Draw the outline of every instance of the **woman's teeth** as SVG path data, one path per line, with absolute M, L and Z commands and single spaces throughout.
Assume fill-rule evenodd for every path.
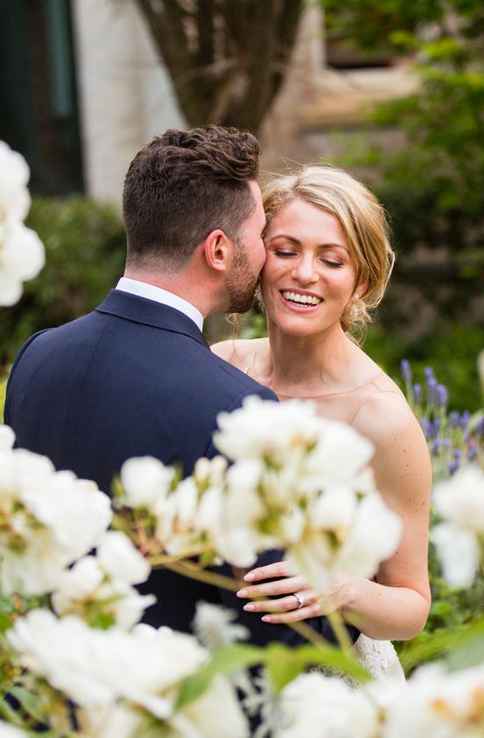
M 305 295 L 293 292 L 287 291 L 283 291 L 282 294 L 286 300 L 300 304 L 311 305 L 319 305 L 322 301 L 321 299 L 315 296 Z

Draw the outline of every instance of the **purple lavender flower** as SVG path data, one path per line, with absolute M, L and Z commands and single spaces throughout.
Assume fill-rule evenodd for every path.
M 401 373 L 404 379 L 407 384 L 411 384 L 412 380 L 412 372 L 410 364 L 408 360 L 404 358 L 400 364 Z
M 432 423 L 429 419 L 424 417 L 425 418 L 421 418 L 420 422 L 426 439 L 428 440 L 431 438 L 432 428 Z
M 430 367 L 425 367 L 424 370 L 424 374 L 427 384 L 432 381 L 436 382 L 433 369 Z
M 434 456 L 438 456 L 442 447 L 442 440 L 439 438 L 435 438 L 435 439 L 432 444 L 431 449 L 431 454 Z
M 459 427 L 460 416 L 458 412 L 456 411 L 452 411 L 448 416 L 448 422 L 449 426 L 453 428 L 455 427 Z
M 449 463 L 448 468 L 449 474 L 452 475 L 458 470 L 461 464 L 463 453 L 461 449 L 454 449 L 453 460 Z
M 477 445 L 473 444 L 471 444 L 468 449 L 467 454 L 467 458 L 470 462 L 475 460 L 477 456 Z
M 437 388 L 438 384 L 435 377 L 431 377 L 426 381 L 427 387 L 427 399 L 429 405 L 434 405 L 438 404 Z
M 469 411 L 465 410 L 461 415 L 459 419 L 459 425 L 463 431 L 467 430 L 467 427 L 470 419 L 470 415 Z
M 437 384 L 435 390 L 435 394 L 438 405 L 443 408 L 447 407 L 448 397 L 448 392 L 446 387 L 442 384 Z
M 420 384 L 417 383 L 413 385 L 413 394 L 415 403 L 419 404 L 421 402 L 422 394 L 422 389 Z

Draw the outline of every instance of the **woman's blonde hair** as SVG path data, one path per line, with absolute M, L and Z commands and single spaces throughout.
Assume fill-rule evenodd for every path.
M 344 331 L 358 332 L 371 322 L 370 311 L 376 308 L 382 299 L 394 264 L 395 256 L 390 244 L 388 224 L 384 209 L 375 196 L 360 182 L 343 170 L 327 165 L 304 166 L 293 174 L 277 176 L 264 187 L 263 196 L 268 225 L 283 206 L 298 198 L 335 216 L 344 231 L 357 272 L 356 285 L 366 282 L 368 286 L 364 295 L 351 301 L 341 318 Z

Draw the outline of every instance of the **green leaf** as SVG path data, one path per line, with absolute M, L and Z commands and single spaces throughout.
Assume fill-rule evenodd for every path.
M 195 673 L 183 681 L 179 692 L 176 707 L 180 709 L 200 697 L 210 685 L 214 677 L 218 674 L 226 675 L 264 662 L 265 654 L 264 649 L 253 646 L 235 644 L 220 649 L 214 652 L 209 662 Z
M 342 674 L 350 676 L 358 681 L 363 682 L 370 680 L 370 675 L 355 657 L 345 653 L 335 646 L 314 646 L 310 645 L 292 648 L 278 644 L 273 644 L 267 648 L 266 667 L 274 689 L 277 692 L 281 691 L 285 686 L 297 676 L 309 668 L 315 666 L 325 667 Z
M 43 722 L 46 718 L 41 706 L 41 698 L 22 687 L 17 686 L 9 689 L 9 693 L 19 702 L 24 711 L 38 722 Z
M 446 660 L 451 671 L 463 669 L 482 664 L 484 664 L 484 630 L 482 635 L 469 638 L 465 645 L 451 652 Z
M 406 672 L 423 662 L 457 649 L 465 648 L 467 644 L 477 637 L 484 637 L 484 618 L 481 618 L 470 625 L 459 628 L 445 629 L 435 634 L 427 635 L 424 640 L 420 639 L 401 651 L 400 658 L 403 667 Z

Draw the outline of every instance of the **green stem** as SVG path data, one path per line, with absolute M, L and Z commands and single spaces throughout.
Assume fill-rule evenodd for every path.
M 201 569 L 197 565 L 190 562 L 173 562 L 165 565 L 166 568 L 183 575 L 230 591 L 236 591 L 246 584 L 235 579 Z M 303 621 L 294 623 L 287 623 L 287 625 L 313 645 L 319 647 L 329 645 L 327 640 L 305 623 Z M 351 646 L 347 633 L 345 632 L 346 637 Z
M 331 625 L 333 631 L 343 652 L 346 654 L 351 654 L 353 645 L 342 617 L 338 610 L 326 615 Z
M 3 695 L 0 699 L 0 715 L 5 718 L 8 722 L 12 723 L 24 729 L 26 728 L 25 723 L 20 716 L 18 711 L 14 710 L 6 701 Z

